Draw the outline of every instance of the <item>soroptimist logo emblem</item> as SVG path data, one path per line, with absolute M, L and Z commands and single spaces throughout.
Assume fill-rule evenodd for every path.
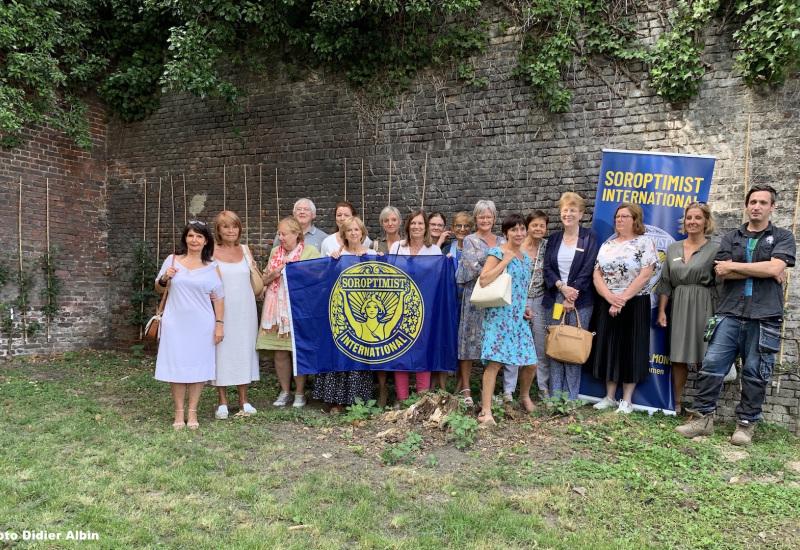
M 420 291 L 412 279 L 397 267 L 383 262 L 362 262 L 344 270 L 340 275 L 331 292 L 329 304 L 329 318 L 335 344 L 341 352 L 358 361 L 371 364 L 385 363 L 400 356 L 410 349 L 420 333 L 424 317 L 424 304 Z

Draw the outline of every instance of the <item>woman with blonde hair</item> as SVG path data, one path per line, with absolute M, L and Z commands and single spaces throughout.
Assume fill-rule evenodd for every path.
M 651 288 L 650 281 L 659 263 L 659 257 L 654 242 L 646 236 L 642 208 L 635 204 L 623 203 L 618 206 L 614 215 L 615 234 L 599 248 L 595 265 L 594 284 L 600 299 L 592 315 L 591 330 L 596 331 L 592 352 L 587 364 L 595 378 L 606 383 L 606 396 L 593 406 L 596 410 L 617 407 L 616 414 L 628 414 L 633 411 L 632 396 L 637 384 L 649 378 L 649 344 L 651 316 L 650 297 Z M 617 404 L 616 393 L 619 383 L 623 385 L 622 400 Z
M 246 392 L 249 383 L 259 380 L 259 363 L 255 345 L 258 331 L 257 326 L 258 319 L 255 298 L 250 281 L 250 266 L 256 265 L 248 246 L 241 244 L 242 226 L 241 220 L 234 212 L 225 210 L 219 213 L 214 222 L 214 235 L 215 239 L 214 256 L 220 271 L 225 292 L 226 306 L 224 321 L 228 337 L 216 346 L 216 377 L 210 383 L 218 389 L 219 405 L 215 415 L 216 419 L 226 419 L 229 415 L 226 386 L 237 386 L 239 401 L 239 415 L 249 416 L 258 412 L 247 400 Z
M 585 212 L 585 200 L 575 192 L 564 192 L 559 201 L 559 214 L 564 230 L 553 233 L 548 240 L 544 262 L 545 291 L 541 306 L 547 309 L 547 325 L 560 324 L 560 317 L 554 320 L 554 313 L 557 304 L 561 304 L 566 325 L 576 326 L 579 318 L 582 327 L 587 328 L 591 319 L 594 306 L 593 279 L 593 271 L 597 253 L 597 235 L 594 230 L 580 226 L 580 222 Z M 549 357 L 549 383 L 550 395 L 566 394 L 569 400 L 578 400 L 582 365 L 562 362 Z
M 667 249 L 657 290 L 660 294 L 657 324 L 662 327 L 669 327 L 670 355 L 674 388 L 674 403 L 676 414 L 682 411 L 681 402 L 688 375 L 688 365 L 693 364 L 700 368 L 708 345 L 703 339 L 704 330 L 709 318 L 714 314 L 718 300 L 717 285 L 718 281 L 714 269 L 719 244 L 709 240 L 707 236 L 713 234 L 715 227 L 713 215 L 709 206 L 704 203 L 694 202 L 685 207 L 681 232 L 687 235 L 686 239 L 672 243 Z M 670 311 L 669 316 L 667 310 L 668 303 Z
M 406 239 L 393 244 L 390 250 L 391 254 L 416 256 L 421 255 L 441 255 L 441 250 L 436 244 L 432 244 L 429 229 L 427 216 L 423 210 L 415 209 L 408 216 L 405 223 Z M 395 371 L 395 379 L 398 402 L 409 398 L 409 372 Z M 430 390 L 431 371 L 425 372 L 416 372 L 416 383 L 418 392 Z
M 340 236 L 341 224 L 346 220 L 357 215 L 354 205 L 348 201 L 341 201 L 336 204 L 334 209 L 335 215 L 336 230 L 323 240 L 320 251 L 322 256 L 331 256 L 333 252 L 342 249 L 344 242 Z M 364 247 L 370 247 L 372 241 L 367 237 L 363 243 Z
M 256 344 L 256 349 L 274 355 L 274 364 L 280 387 L 280 393 L 273 406 L 286 406 L 290 400 L 290 389 L 293 370 L 291 353 L 293 348 L 287 288 L 283 271 L 288 263 L 321 257 L 315 246 L 304 244 L 304 233 L 299 223 L 293 218 L 285 218 L 278 224 L 278 238 L 279 246 L 274 246 L 270 255 L 264 277 L 265 288 L 262 294 L 264 301 L 259 335 Z M 296 390 L 293 407 L 303 407 L 307 403 L 304 391 L 308 375 L 295 376 Z
M 330 414 L 340 414 L 344 407 L 355 403 L 358 398 L 365 403 L 372 399 L 373 392 L 372 371 L 355 370 L 316 374 L 313 395 L 315 399 L 321 400 L 330 405 Z M 366 247 L 364 243 L 368 237 L 367 229 L 361 220 L 354 216 L 341 222 L 338 237 L 344 243 L 342 247 L 330 253 L 330 257 L 337 259 L 345 255 L 364 256 L 382 255 Z M 366 320 L 362 323 L 356 321 L 350 308 L 347 298 L 342 296 L 343 309 L 351 324 L 359 332 L 357 336 L 366 341 L 377 341 L 386 336 L 383 331 L 390 332 L 393 327 L 387 327 L 378 322 L 377 317 L 379 310 L 372 314 L 373 307 L 378 310 L 384 306 L 379 302 L 371 303 L 374 299 L 366 299 L 360 309 Z M 384 388 L 386 378 L 384 373 Z
M 463 252 L 456 275 L 456 281 L 463 290 L 463 295 L 458 335 L 458 348 L 459 370 L 456 391 L 462 395 L 465 404 L 472 405 L 474 400 L 471 395 L 470 378 L 473 361 L 482 357 L 482 347 L 484 331 L 483 322 L 486 310 L 474 306 L 470 301 L 473 290 L 484 266 L 490 249 L 506 244 L 505 238 L 492 232 L 497 215 L 496 205 L 490 200 L 479 200 L 474 207 L 473 218 L 478 231 L 464 237 Z

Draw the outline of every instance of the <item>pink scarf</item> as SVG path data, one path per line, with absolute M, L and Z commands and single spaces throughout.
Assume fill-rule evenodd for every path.
M 279 337 L 287 337 L 291 331 L 291 325 L 289 320 L 288 299 L 288 293 L 283 273 L 267 287 L 262 315 L 261 326 L 263 335 L 267 331 L 277 331 Z M 288 254 L 282 246 L 278 246 L 268 265 L 267 272 L 270 273 L 286 263 L 291 263 L 300 259 L 305 244 L 301 242 Z

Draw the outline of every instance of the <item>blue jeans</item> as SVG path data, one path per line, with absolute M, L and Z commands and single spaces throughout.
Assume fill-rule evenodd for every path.
M 740 423 L 752 423 L 760 419 L 767 386 L 770 379 L 774 363 L 774 353 L 780 349 L 780 324 L 774 322 L 749 320 L 732 317 L 724 317 L 719 323 L 709 343 L 700 372 L 698 374 L 693 409 L 704 414 L 714 411 L 723 385 L 723 378 L 737 357 L 741 355 L 743 366 L 741 399 L 735 410 Z

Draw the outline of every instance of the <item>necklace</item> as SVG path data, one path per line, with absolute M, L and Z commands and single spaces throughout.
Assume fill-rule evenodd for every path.
M 567 235 L 566 230 L 564 233 L 563 241 L 571 241 L 577 238 L 579 234 L 579 231 L 577 231 L 572 235 Z

